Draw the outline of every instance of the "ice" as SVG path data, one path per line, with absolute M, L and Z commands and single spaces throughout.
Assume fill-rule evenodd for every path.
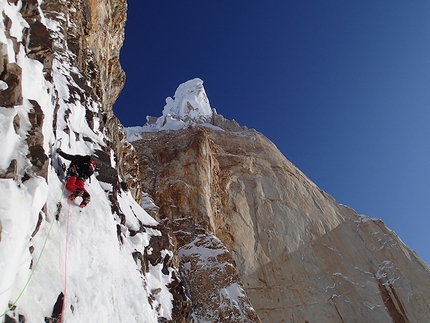
M 166 104 L 163 110 L 163 116 L 171 115 L 181 119 L 185 119 L 189 118 L 194 120 L 198 120 L 203 117 L 204 118 L 212 115 L 212 111 L 205 91 L 203 86 L 203 82 L 200 78 L 195 78 L 179 85 L 174 95 L 174 99 L 168 97 L 166 100 Z
M 131 142 L 141 139 L 140 133 L 145 132 L 152 132 L 168 130 L 178 130 L 194 124 L 208 124 L 213 115 L 213 111 L 211 107 L 201 79 L 195 78 L 179 85 L 172 99 L 171 97 L 166 98 L 166 102 L 161 117 L 154 119 L 147 117 L 147 122 L 145 126 L 128 127 L 125 129 L 128 141 Z

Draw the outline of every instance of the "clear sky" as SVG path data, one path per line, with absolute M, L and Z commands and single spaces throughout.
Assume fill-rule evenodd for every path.
M 291 0 L 256 1 L 250 0 L 219 0 L 207 1 L 185 0 L 130 0 L 125 43 L 121 53 L 121 62 L 127 74 L 126 84 L 113 110 L 125 126 L 143 126 L 146 115 L 161 116 L 166 97 L 172 96 L 179 84 L 196 77 L 202 79 L 212 107 L 226 117 L 263 133 L 274 142 L 284 155 L 322 189 L 333 196 L 338 202 L 353 207 L 358 213 L 381 219 L 430 265 L 430 0 L 295 1 Z

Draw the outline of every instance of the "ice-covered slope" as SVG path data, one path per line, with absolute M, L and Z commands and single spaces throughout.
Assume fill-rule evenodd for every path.
M 171 244 L 158 225 L 134 200 L 124 181 L 118 174 L 117 161 L 121 159 L 112 143 L 112 135 L 105 127 L 113 117 L 110 110 L 113 98 L 103 94 L 104 88 L 112 87 L 109 74 L 98 57 L 97 45 L 85 47 L 84 33 L 90 40 L 98 38 L 88 30 L 81 15 L 86 12 L 95 30 L 99 21 L 108 21 L 119 16 L 114 11 L 125 12 L 125 2 L 88 1 L 85 5 L 78 1 L 44 1 L 40 7 L 37 1 L 14 1 L 0 0 L 0 9 L 3 18 L 0 24 L 0 87 L 0 233 L 0 321 L 38 323 L 58 315 L 58 309 L 53 309 L 60 294 L 65 294 L 63 322 L 158 322 L 160 318 L 170 320 L 174 314 L 171 287 L 176 284 L 180 288 L 175 270 L 170 264 L 172 257 Z M 68 192 L 64 188 L 64 175 L 60 162 L 69 163 L 56 157 L 55 148 L 60 147 L 70 154 L 93 154 L 98 164 L 98 170 L 87 185 L 92 200 L 86 208 L 80 209 L 75 202 L 68 202 Z M 115 63 L 109 52 L 100 55 Z

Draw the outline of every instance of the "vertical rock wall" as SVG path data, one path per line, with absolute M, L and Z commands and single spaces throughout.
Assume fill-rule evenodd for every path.
M 159 219 L 163 224 L 171 229 L 178 242 L 178 253 L 180 261 L 180 269 L 186 286 L 187 294 L 193 302 L 193 318 L 198 322 L 261 322 L 243 288 L 243 284 L 231 252 L 226 246 L 226 242 L 219 239 L 213 234 L 219 226 L 219 197 L 218 181 L 214 174 L 217 169 L 205 129 L 196 130 L 170 131 L 142 134 L 145 139 L 133 142 L 139 154 L 141 174 L 143 179 L 143 190 L 150 193 L 159 207 Z
M 134 142 L 140 158 L 144 190 L 150 193 L 159 207 L 159 219 L 167 218 L 175 224 L 182 223 L 176 232 L 181 236 L 187 235 L 189 240 L 196 239 L 204 232 L 212 232 L 230 252 L 248 297 L 263 322 L 424 322 L 430 319 L 428 291 L 430 284 L 430 269 L 391 231 L 381 221 L 357 215 L 355 211 L 339 204 L 330 196 L 321 190 L 283 156 L 267 138 L 253 130 L 236 133 L 211 129 L 197 126 L 173 132 L 143 133 L 142 140 Z M 200 282 L 191 276 L 193 288 Z M 184 275 L 189 275 L 188 270 L 181 270 Z M 181 258 L 186 267 L 188 260 Z M 194 230 L 197 225 L 201 231 Z
M 96 117 L 101 121 L 95 129 L 104 133 L 107 140 L 106 144 L 109 148 L 113 149 L 118 173 L 124 180 L 136 200 L 140 203 L 142 194 L 140 187 L 138 169 L 135 162 L 136 158 L 133 147 L 127 142 L 122 125 L 113 113 L 112 107 L 123 87 L 125 80 L 125 74 L 120 65 L 119 56 L 124 39 L 124 30 L 126 19 L 127 4 L 125 0 L 117 0 L 113 1 L 105 0 L 78 0 L 70 1 L 44 0 L 41 7 L 46 17 L 62 22 L 61 27 L 62 32 L 54 41 L 53 51 L 60 56 L 67 50 L 72 52 L 73 56 L 63 57 L 70 65 L 76 67 L 77 73 L 71 73 L 73 79 L 80 88 L 84 89 L 84 94 L 80 94 L 80 100 L 86 101 L 88 106 L 85 120 L 94 128 L 94 121 Z M 93 102 L 101 103 L 102 111 L 97 115 L 89 108 Z M 26 0 L 30 3 L 34 0 Z

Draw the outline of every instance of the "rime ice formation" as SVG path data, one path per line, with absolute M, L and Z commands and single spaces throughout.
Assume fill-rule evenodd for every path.
M 191 124 L 199 124 L 209 122 L 212 118 L 213 113 L 201 79 L 195 78 L 179 85 L 172 99 L 171 97 L 166 98 L 166 104 L 164 107 L 162 116 L 158 118 L 147 116 L 147 123 L 142 127 L 130 127 L 126 128 L 127 137 L 130 142 L 139 138 L 139 133 L 144 132 L 149 132 L 167 130 L 177 130 L 185 127 Z
M 234 120 L 230 120 L 226 119 L 213 108 L 210 107 L 210 103 L 203 86 L 203 80 L 196 78 L 179 85 L 174 95 L 174 98 L 168 97 L 166 100 L 166 104 L 163 110 L 163 115 L 159 118 L 147 116 L 147 123 L 143 126 L 127 127 L 125 130 L 129 143 L 141 139 L 141 133 L 174 130 L 178 130 L 189 126 L 202 125 L 206 127 L 222 130 L 233 131 L 242 131 L 248 128 L 245 126 L 241 126 Z
M 185 122 L 189 120 L 191 121 L 198 122 L 203 120 L 207 120 L 207 118 L 212 116 L 212 112 L 207 95 L 203 86 L 203 80 L 196 78 L 179 85 L 174 95 L 174 100 L 170 96 L 166 100 L 166 104 L 163 110 L 163 117 L 165 118 L 169 116 L 174 119 L 181 120 Z M 157 120 L 157 124 L 156 129 L 161 131 L 162 127 L 169 121 L 160 119 L 162 120 Z

